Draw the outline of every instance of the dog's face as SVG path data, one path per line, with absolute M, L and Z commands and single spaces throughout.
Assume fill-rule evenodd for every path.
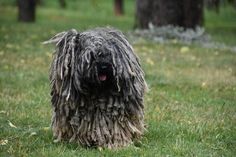
M 102 53 L 99 57 L 98 55 L 98 60 L 96 62 L 97 76 L 97 80 L 101 83 L 109 82 L 109 81 L 113 79 L 113 69 L 112 65 L 113 66 L 109 60 L 110 60 L 110 57 L 108 56 L 102 56 Z
M 107 48 L 102 45 L 96 44 L 91 44 L 97 46 L 91 48 L 91 45 L 89 45 L 82 50 L 82 55 L 80 58 L 87 60 L 85 61 L 80 61 L 84 63 L 82 72 L 83 70 L 82 78 L 83 82 L 87 85 L 89 85 L 88 87 L 91 91 L 95 91 L 93 90 L 96 89 L 101 90 L 98 92 L 102 92 L 117 91 L 117 87 L 116 79 L 115 74 L 116 76 L 116 72 L 112 59 L 112 50 Z
M 96 80 L 97 85 L 102 86 L 105 88 L 108 88 L 106 87 L 111 86 L 114 81 L 114 68 L 112 62 L 111 54 L 108 52 L 100 52 L 96 54 L 98 55 L 94 61 L 95 62 L 93 67 L 91 68 L 95 69 L 93 71 L 95 72 Z

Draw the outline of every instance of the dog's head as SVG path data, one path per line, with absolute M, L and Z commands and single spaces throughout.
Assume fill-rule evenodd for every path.
M 99 92 L 112 90 L 114 91 L 117 90 L 116 77 L 117 72 L 116 71 L 116 66 L 113 61 L 114 53 L 113 55 L 112 49 L 108 47 L 109 45 L 102 40 L 97 39 L 95 42 L 89 41 L 87 41 L 91 39 L 86 38 L 87 40 L 86 42 L 92 44 L 84 45 L 82 43 L 81 47 L 78 64 L 79 69 L 81 78 L 81 82 L 85 84 L 84 88 L 88 87 L 87 88 L 91 91 L 96 91 L 93 89 L 102 90 Z
M 112 92 L 121 93 L 126 96 L 134 94 L 143 95 L 144 89 L 147 87 L 144 79 L 144 74 L 140 66 L 137 56 L 133 53 L 133 49 L 121 32 L 111 29 L 104 28 L 106 29 L 97 29 L 79 33 L 75 30 L 71 30 L 67 32 L 63 32 L 58 34 L 46 43 L 56 43 L 56 52 L 54 56 L 54 60 L 51 67 L 51 74 L 50 78 L 53 86 L 64 86 L 65 90 L 71 90 L 72 88 L 82 93 L 88 93 L 92 91 L 103 92 Z M 70 86 L 66 88 L 65 84 Z M 62 82 L 59 85 L 58 82 Z

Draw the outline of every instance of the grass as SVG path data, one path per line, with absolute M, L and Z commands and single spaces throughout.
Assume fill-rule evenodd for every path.
M 48 72 L 51 59 L 52 47 L 44 46 L 40 43 L 60 31 L 72 28 L 83 30 L 91 27 L 111 25 L 125 31 L 133 28 L 133 1 L 126 1 L 126 15 L 122 17 L 115 17 L 112 12 L 112 1 L 102 1 L 97 5 L 92 5 L 94 1 L 80 1 L 80 5 L 70 5 L 68 10 L 61 10 L 52 2 L 43 7 L 37 9 L 37 21 L 33 24 L 25 24 L 16 22 L 17 9 L 8 5 L 0 7 L 0 124 L 0 156 L 61 156 L 65 157 L 74 156 L 235 156 L 236 140 L 236 67 L 235 53 L 226 50 L 208 49 L 193 45 L 188 46 L 177 43 L 160 44 L 144 41 L 133 44 L 134 48 L 141 60 L 150 89 L 145 98 L 145 107 L 147 131 L 138 146 L 132 146 L 119 150 L 109 150 L 85 149 L 75 144 L 61 143 L 56 144 L 52 142 L 52 134 L 50 128 L 51 109 L 50 102 Z M 230 45 L 236 45 L 235 34 L 236 27 L 235 22 L 236 12 L 230 8 L 222 8 L 219 20 L 215 13 L 206 11 L 206 28 L 212 35 L 215 40 L 222 41 Z M 188 51 L 182 52 L 183 47 L 188 47 Z

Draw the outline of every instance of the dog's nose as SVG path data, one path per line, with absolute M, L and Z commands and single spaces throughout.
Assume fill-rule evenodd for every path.
M 107 65 L 103 65 L 102 64 L 101 69 L 107 69 L 109 67 Z
M 98 62 L 97 65 L 101 70 L 105 70 L 109 68 L 109 63 L 103 62 Z

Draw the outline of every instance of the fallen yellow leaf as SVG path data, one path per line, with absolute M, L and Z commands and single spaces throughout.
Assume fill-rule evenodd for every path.
M 31 132 L 30 136 L 29 134 L 30 138 L 32 136 L 34 136 L 38 134 L 35 132 Z
M 51 128 L 49 127 L 43 127 L 44 132 L 45 131 L 47 131 Z
M 201 87 L 204 88 L 208 85 L 207 84 L 206 82 L 202 82 Z
M 14 46 L 13 45 L 8 43 L 7 45 L 6 43 L 6 47 L 9 48 L 13 48 Z
M 0 51 L 0 56 L 4 55 L 4 51 Z
M 24 61 L 26 60 L 22 59 L 19 61 L 23 64 L 26 62 Z
M 7 145 L 8 141 L 9 140 L 0 140 L 0 145 Z
M 160 110 L 159 106 L 156 106 L 155 109 L 156 112 L 160 112 Z
M 4 113 L 2 114 L 8 113 L 6 111 L 2 110 L 1 109 L 0 113 Z
M 102 147 L 98 147 L 98 150 L 101 152 L 103 150 Z
M 8 120 L 8 122 L 9 126 L 13 128 L 17 128 L 17 127 Z
M 185 53 L 189 51 L 189 47 L 185 46 L 181 47 L 180 51 L 181 53 Z
M 173 39 L 172 42 L 173 43 L 175 44 L 179 42 L 175 39 Z
M 154 63 L 152 59 L 151 58 L 147 58 L 146 61 L 148 64 L 153 65 L 154 65 Z
M 50 58 L 52 57 L 52 53 L 48 52 L 46 52 L 46 56 Z

